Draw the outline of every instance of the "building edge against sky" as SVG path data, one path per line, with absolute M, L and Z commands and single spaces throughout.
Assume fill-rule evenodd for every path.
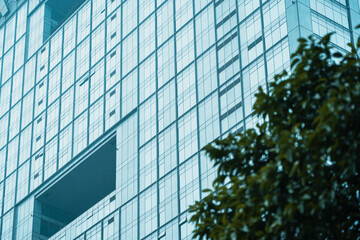
M 346 51 L 348 42 L 356 40 L 360 33 L 354 26 L 360 24 L 360 0 L 125 0 L 47 0 L 7 0 L 6 5 L 9 11 L 0 21 L 0 239 L 191 239 L 191 227 L 186 207 L 204 196 L 203 189 L 210 187 L 216 171 L 199 149 L 216 138 L 252 127 L 258 120 L 251 116 L 251 107 L 258 86 L 266 87 L 276 73 L 289 68 L 289 56 L 297 47 L 297 38 L 313 33 L 318 36 L 334 31 L 332 42 L 341 51 Z

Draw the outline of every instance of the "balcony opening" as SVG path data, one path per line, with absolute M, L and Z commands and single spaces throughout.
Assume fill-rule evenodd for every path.
M 48 0 L 45 4 L 45 8 L 44 31 L 44 40 L 45 42 L 48 38 L 50 36 L 80 7 L 86 0 Z
M 39 239 L 48 239 L 68 224 L 116 189 L 116 178 L 116 139 L 113 138 L 103 145 L 77 166 L 62 176 L 54 183 L 36 197 L 35 202 L 33 231 L 33 235 Z

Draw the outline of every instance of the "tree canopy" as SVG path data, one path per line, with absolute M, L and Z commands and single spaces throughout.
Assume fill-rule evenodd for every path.
M 264 120 L 262 124 L 257 124 L 256 128 L 216 141 L 206 146 L 204 150 L 213 162 L 218 171 L 212 190 L 205 190 L 207 196 L 189 208 L 193 214 L 191 221 L 196 224 L 193 237 L 212 239 L 360 239 L 360 103 L 360 61 L 359 56 L 360 38 L 356 45 L 348 44 L 350 52 L 344 54 L 336 51 L 330 42 L 331 34 L 319 39 L 312 37 L 299 39 L 299 46 L 296 52 L 291 55 L 291 73 L 283 72 L 270 83 L 268 94 L 260 88 L 254 107 L 254 114 Z

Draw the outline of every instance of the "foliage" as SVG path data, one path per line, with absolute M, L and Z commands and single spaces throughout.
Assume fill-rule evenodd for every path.
M 270 91 L 266 93 L 260 88 L 254 108 L 254 114 L 265 119 L 264 123 L 237 135 L 231 135 L 225 139 L 216 141 L 206 146 L 205 151 L 218 169 L 218 174 L 213 184 L 214 190 L 206 190 L 208 196 L 189 208 L 193 215 L 191 221 L 197 225 L 193 236 L 208 239 L 360 239 L 360 146 L 360 61 L 357 53 L 360 47 L 360 38 L 356 46 L 349 44 L 350 52 L 345 55 L 335 51 L 330 45 L 330 34 L 319 40 L 312 37 L 305 39 L 299 39 L 299 47 L 291 57 L 291 74 L 284 72 L 276 77 L 270 85 Z

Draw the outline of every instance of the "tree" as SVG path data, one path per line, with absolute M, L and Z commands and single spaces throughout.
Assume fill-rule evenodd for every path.
M 189 211 L 193 213 L 191 220 L 195 224 L 194 237 L 210 239 L 360 239 L 360 89 L 360 62 L 358 54 L 360 43 L 360 38 L 355 46 L 349 43 L 350 52 L 346 54 L 338 53 L 330 44 L 330 34 L 319 40 L 313 37 L 299 39 L 299 46 L 296 52 L 291 55 L 291 74 L 285 72 L 276 76 L 267 94 L 260 87 L 254 107 L 254 114 L 265 120 L 264 123 L 237 135 L 229 135 L 226 139 L 218 140 L 206 146 L 204 150 L 218 169 L 217 176 L 213 184 L 213 190 L 205 190 L 208 195 L 200 201 L 191 206 Z

